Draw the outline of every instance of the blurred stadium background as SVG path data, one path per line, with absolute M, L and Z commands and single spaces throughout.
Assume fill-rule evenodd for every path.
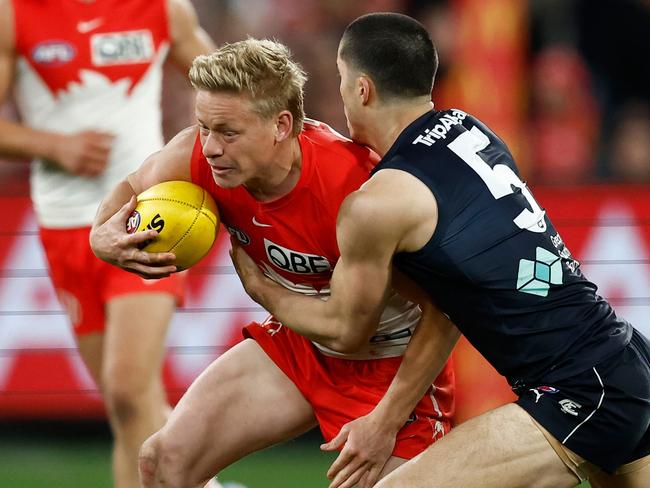
M 547 209 L 572 253 L 581 261 L 584 272 L 599 285 L 601 294 L 613 302 L 618 312 L 650 336 L 650 74 L 647 63 L 650 58 L 650 2 L 646 0 L 318 0 L 193 0 L 202 24 L 218 43 L 237 40 L 246 36 L 273 37 L 289 45 L 310 76 L 307 86 L 306 108 L 309 116 L 326 121 L 346 133 L 335 65 L 336 44 L 347 22 L 368 11 L 392 10 L 411 14 L 428 26 L 439 49 L 442 64 L 433 94 L 438 108 L 458 107 L 482 118 L 508 142 L 539 202 Z M 64 316 L 49 283 L 28 194 L 28 165 L 18 161 L 0 161 L 0 198 L 3 216 L 0 220 L 0 487 L 110 487 L 110 438 L 97 390 L 82 366 Z M 170 398 L 176 402 L 196 375 L 237 339 L 240 325 L 263 318 L 265 313 L 245 296 L 228 258 L 228 241 L 222 236 L 207 259 L 190 271 L 188 300 L 175 316 L 168 340 L 165 376 Z M 229 468 L 221 477 L 253 487 L 327 487 L 325 472 L 333 457 L 319 453 L 320 434 L 313 432 L 296 441 L 261 452 Z M 462 341 L 455 352 L 459 394 L 457 423 L 513 398 L 506 385 L 471 347 Z M 165 132 L 168 136 L 192 122 L 190 91 L 180 76 L 169 70 L 164 88 Z M 3 116 L 16 116 L 11 102 L 0 108 Z

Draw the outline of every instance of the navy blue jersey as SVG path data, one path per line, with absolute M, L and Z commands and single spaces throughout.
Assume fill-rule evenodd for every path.
M 391 168 L 411 173 L 429 187 L 437 201 L 439 214 L 437 227 L 430 241 L 418 252 L 396 254 L 394 264 L 425 289 L 468 339 L 501 374 L 515 387 L 544 379 L 550 382 L 580 373 L 625 347 L 630 340 L 632 328 L 627 322 L 617 317 L 609 304 L 596 293 L 597 287 L 585 278 L 558 233 L 519 176 L 511 154 L 505 144 L 488 128 L 475 118 L 459 110 L 429 112 L 416 120 L 404 130 L 373 172 Z

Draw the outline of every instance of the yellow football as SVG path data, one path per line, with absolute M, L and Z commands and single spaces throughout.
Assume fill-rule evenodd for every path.
M 191 267 L 206 255 L 214 243 L 219 225 L 219 218 L 216 205 L 210 194 L 198 185 L 185 181 L 167 181 L 153 186 L 138 195 L 136 208 L 127 221 L 127 232 L 131 233 L 153 229 L 159 233 L 155 239 L 145 242 L 141 249 L 151 253 L 166 252 L 173 252 L 176 256 L 175 264 L 179 271 Z

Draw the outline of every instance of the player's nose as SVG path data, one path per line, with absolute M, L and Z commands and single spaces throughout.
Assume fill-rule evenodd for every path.
M 204 155 L 207 159 L 220 157 L 224 154 L 224 150 L 223 145 L 214 134 L 209 134 L 204 141 L 202 150 Z

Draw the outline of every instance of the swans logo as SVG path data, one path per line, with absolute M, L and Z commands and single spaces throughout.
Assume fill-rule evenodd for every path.
M 76 51 L 72 44 L 62 40 L 50 40 L 37 44 L 32 51 L 32 58 L 35 63 L 42 64 L 54 67 L 63 65 L 71 61 L 76 56 Z

